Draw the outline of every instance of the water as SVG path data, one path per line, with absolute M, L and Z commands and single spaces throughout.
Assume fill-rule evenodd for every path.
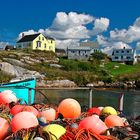
M 92 102 L 93 106 L 111 106 L 117 109 L 118 109 L 118 98 L 122 92 L 123 94 L 124 92 L 124 114 L 128 116 L 136 117 L 136 116 L 140 115 L 140 91 L 136 91 L 128 90 L 130 91 L 120 90 L 93 90 L 93 97 Z M 73 98 L 77 100 L 80 103 L 81 107 L 90 105 L 89 104 L 89 94 L 90 90 L 88 89 L 62 89 L 64 90 L 57 89 L 59 90 L 54 89 L 41 91 L 47 96 L 47 97 L 51 103 L 55 104 L 59 104 L 60 102 L 61 101 L 66 98 Z M 35 98 L 35 102 L 42 102 L 46 103 L 48 102 L 41 94 L 37 93 Z

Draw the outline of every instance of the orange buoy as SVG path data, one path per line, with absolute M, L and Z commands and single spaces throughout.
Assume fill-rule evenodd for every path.
M 5 119 L 0 117 L 0 140 L 3 140 L 8 133 L 8 129 L 9 131 L 10 126 L 7 120 Z
M 51 121 L 55 120 L 56 117 L 56 113 L 55 109 L 51 108 L 46 108 L 46 109 L 40 112 L 40 117 L 44 117 L 46 120 L 47 121 Z
M 99 114 L 101 114 L 101 110 L 99 108 L 95 107 L 91 108 L 87 111 L 91 114 L 101 115 Z
M 66 98 L 68 99 L 64 99 L 63 102 L 62 100 L 58 107 L 58 113 L 61 113 L 62 114 L 64 118 L 75 118 L 79 117 L 81 113 L 81 109 L 80 105 L 76 100 L 71 98 Z
M 12 120 L 11 122 L 12 132 L 15 132 L 24 128 L 26 129 L 27 128 L 36 127 L 38 125 L 38 121 L 36 117 L 33 113 L 25 111 L 21 112 L 15 115 Z
M 78 129 L 80 130 L 81 129 L 85 129 L 89 130 L 89 129 L 93 131 L 93 133 L 100 134 L 107 130 L 108 129 L 104 122 L 96 116 L 94 114 L 93 116 L 87 117 L 82 120 L 79 124 Z
M 16 102 L 19 100 L 17 98 L 11 90 L 6 90 L 0 93 L 0 104 L 8 104 L 12 102 Z
M 15 105 L 15 106 L 11 108 L 10 112 L 13 116 L 14 115 L 22 111 L 24 107 L 24 105 Z
M 39 114 L 38 110 L 32 106 L 24 106 L 22 110 L 23 111 L 31 112 L 32 113 L 37 117 Z
M 109 127 L 120 126 L 124 126 L 124 124 L 122 118 L 118 117 L 120 116 L 114 115 L 109 115 L 109 116 L 105 118 L 105 124 Z

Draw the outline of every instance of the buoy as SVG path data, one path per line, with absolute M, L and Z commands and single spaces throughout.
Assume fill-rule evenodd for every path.
M 109 115 L 109 116 L 105 118 L 105 124 L 109 127 L 120 126 L 124 126 L 123 119 L 116 115 Z
M 101 113 L 100 109 L 96 107 L 92 107 L 94 108 L 91 108 L 87 111 L 91 114 L 93 114 L 100 115 Z
M 50 132 L 52 135 L 52 139 L 55 140 L 57 139 L 55 138 L 59 139 L 62 135 L 64 135 L 66 131 L 66 129 L 60 125 L 56 124 L 51 124 L 49 125 L 44 127 L 43 130 L 43 131 L 48 132 Z M 53 137 L 53 135 L 54 135 L 54 136 Z
M 81 107 L 79 103 L 74 99 L 70 98 L 66 98 L 68 99 L 64 99 L 59 105 L 58 108 L 58 112 L 62 114 L 64 118 L 76 118 L 80 116 L 81 112 Z
M 40 117 L 44 117 L 46 120 L 47 121 L 51 121 L 55 120 L 56 117 L 56 113 L 55 109 L 51 108 L 46 108 L 46 109 L 40 112 Z
M 39 113 L 37 109 L 32 106 L 23 106 L 25 107 L 21 110 L 24 111 L 30 112 L 33 113 L 37 118 L 39 114 Z
M 7 120 L 5 119 L 0 117 L 0 140 L 3 140 L 8 133 L 10 126 Z
M 35 137 L 34 140 L 45 140 L 43 138 L 39 137 Z
M 103 108 L 105 108 L 101 106 L 97 108 L 101 109 L 99 110 L 102 111 Z
M 106 116 L 111 115 L 117 115 L 117 111 L 112 107 L 110 106 L 106 106 L 108 107 L 104 107 L 101 112 L 101 114 Z
M 11 90 L 4 90 L 4 91 L 0 93 L 0 104 L 8 104 L 12 102 L 16 102 L 19 100 L 17 98 Z
M 15 132 L 24 128 L 28 128 L 35 127 L 38 125 L 38 121 L 36 117 L 33 113 L 25 111 L 24 111 L 22 112 L 21 112 L 15 115 L 12 120 L 11 122 L 12 132 Z
M 11 108 L 10 112 L 13 116 L 14 115 L 22 111 L 24 107 L 24 105 L 15 105 L 15 106 Z
M 93 131 L 94 133 L 99 134 L 100 134 L 106 131 L 107 127 L 103 121 L 96 116 L 91 116 L 84 118 L 79 124 L 78 130 L 79 129 L 80 130 L 81 129 L 85 129 L 89 130 L 89 129 Z

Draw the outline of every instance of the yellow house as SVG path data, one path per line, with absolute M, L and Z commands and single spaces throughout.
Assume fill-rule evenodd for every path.
M 51 51 L 55 52 L 55 40 L 53 38 L 49 37 L 47 37 L 43 35 L 40 33 L 37 34 L 27 35 L 24 36 L 23 34 L 23 36 L 18 42 L 17 40 L 16 47 L 19 48 L 30 48 L 34 50 L 42 50 Z

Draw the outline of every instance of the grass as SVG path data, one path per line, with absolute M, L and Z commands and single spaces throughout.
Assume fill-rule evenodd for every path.
M 109 63 L 105 64 L 105 69 L 107 69 L 110 73 L 112 75 L 116 77 L 119 75 L 126 74 L 131 74 L 139 71 L 140 69 L 140 64 L 132 65 L 128 65 L 122 64 L 115 62 L 107 62 Z M 117 66 L 119 67 L 116 67 Z

